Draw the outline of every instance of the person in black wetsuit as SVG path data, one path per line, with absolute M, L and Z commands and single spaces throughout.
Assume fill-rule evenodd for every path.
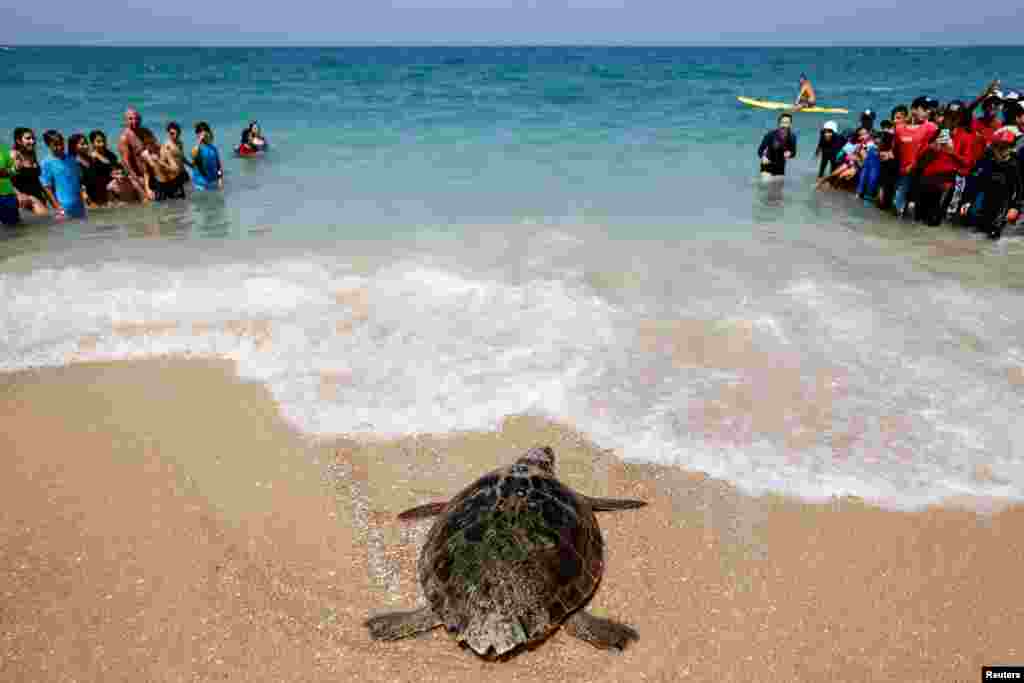
M 786 160 L 796 157 L 797 145 L 796 134 L 791 130 L 792 116 L 786 112 L 778 116 L 778 128 L 766 134 L 758 148 L 757 153 L 761 163 L 761 172 L 763 177 L 781 176 L 785 174 Z
M 36 141 L 35 133 L 31 129 L 18 127 L 14 131 L 13 137 L 14 143 L 11 151 L 15 162 L 15 174 L 11 177 L 11 181 L 17 193 L 19 208 L 39 216 L 45 216 L 49 214 L 47 198 L 40 180 L 41 168 L 35 153 Z

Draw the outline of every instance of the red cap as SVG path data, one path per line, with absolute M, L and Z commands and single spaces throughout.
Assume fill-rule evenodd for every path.
M 996 143 L 1013 144 L 1016 138 L 1015 132 L 1007 127 L 1005 127 L 996 131 L 991 140 Z

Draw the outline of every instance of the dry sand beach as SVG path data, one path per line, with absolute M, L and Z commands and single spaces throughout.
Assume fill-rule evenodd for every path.
M 782 681 L 975 681 L 983 664 L 1024 662 L 1024 596 L 1019 589 L 1024 562 L 1024 507 L 993 510 L 988 516 L 950 506 L 914 513 L 884 511 L 852 499 L 812 505 L 775 496 L 750 497 L 699 473 L 623 463 L 567 426 L 525 417 L 510 418 L 494 433 L 437 434 L 399 440 L 310 442 L 286 426 L 263 386 L 239 382 L 228 362 L 159 359 L 109 364 L 83 364 L 0 376 L 0 678 L 6 681 L 480 681 Z M 371 643 L 361 623 L 374 609 L 411 607 L 418 599 L 414 560 L 428 524 L 400 525 L 393 516 L 408 506 L 450 495 L 489 468 L 506 463 L 535 443 L 551 444 L 559 457 L 561 477 L 585 493 L 647 499 L 646 509 L 600 516 L 609 552 L 607 570 L 592 607 L 636 626 L 642 639 L 624 654 L 608 655 L 562 633 L 505 663 L 488 663 L 457 647 L 443 631 L 396 643 Z

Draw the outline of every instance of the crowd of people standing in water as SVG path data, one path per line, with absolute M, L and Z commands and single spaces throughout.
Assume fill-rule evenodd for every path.
M 1024 138 L 1024 100 L 1020 92 L 1002 92 L 998 81 L 993 81 L 972 101 L 953 100 L 942 106 L 936 98 L 921 95 L 908 107 L 902 104 L 893 108 L 889 118 L 876 125 L 876 113 L 865 109 L 856 128 L 842 132 L 834 120 L 823 124 L 814 156 L 819 160 L 817 187 L 852 191 L 865 202 L 897 216 L 936 226 L 947 220 L 976 229 L 993 239 L 999 239 L 1007 225 L 1017 223 L 1024 203 L 1024 145 L 1017 147 Z M 791 130 L 792 114 L 784 113 L 778 117 L 778 128 L 765 135 L 758 149 L 763 176 L 784 176 L 786 161 L 796 156 L 796 134 Z M 813 105 L 805 78 L 801 76 L 801 90 L 796 109 Z
M 0 145 L 0 223 L 9 226 L 18 225 L 22 212 L 59 218 L 85 218 L 89 209 L 186 198 L 189 184 L 194 191 L 222 190 L 224 182 L 223 168 L 211 127 L 204 120 L 193 125 L 197 143 L 186 157 L 180 124 L 171 120 L 165 127 L 167 137 L 162 144 L 150 129 L 142 126 L 142 117 L 133 107 L 125 112 L 125 125 L 118 138 L 116 154 L 110 147 L 104 131 L 94 130 L 87 135 L 75 132 L 66 139 L 58 130 L 47 130 L 41 137 L 50 154 L 40 162 L 37 152 L 38 142 L 34 130 L 17 127 L 13 133 L 13 146 Z M 265 151 L 267 144 L 257 122 L 252 122 L 243 130 L 236 154 L 251 156 Z
M 837 122 L 828 120 L 822 127 L 815 153 L 819 161 L 817 188 L 845 189 L 886 211 L 934 226 L 948 219 L 974 228 L 997 240 L 1007 224 L 1017 223 L 1024 203 L 1024 146 L 1014 149 L 1024 137 L 1024 100 L 1019 92 L 1002 93 L 996 80 L 971 101 L 953 100 L 943 106 L 932 96 L 920 96 L 908 106 L 898 104 L 876 128 L 876 112 L 865 109 L 856 128 L 840 132 Z M 39 162 L 35 132 L 27 128 L 15 128 L 12 148 L 0 144 L 0 224 L 18 225 L 21 211 L 60 218 L 84 218 L 91 208 L 185 198 L 188 184 L 197 192 L 224 188 L 223 168 L 211 126 L 202 121 L 195 124 L 196 145 L 186 157 L 179 123 L 168 122 L 163 144 L 143 123 L 138 111 L 129 107 L 117 144 L 120 159 L 110 148 L 103 130 L 72 134 L 67 139 L 57 130 L 47 130 L 42 136 L 50 156 Z M 792 129 L 793 114 L 785 112 L 778 116 L 778 128 L 765 134 L 757 150 L 763 176 L 784 176 L 787 162 L 797 155 L 797 138 Z M 255 121 L 244 129 L 235 152 L 241 156 L 257 155 L 267 148 L 266 140 Z M 793 108 L 797 111 L 815 106 L 818 97 L 808 79 L 801 74 L 800 91 Z

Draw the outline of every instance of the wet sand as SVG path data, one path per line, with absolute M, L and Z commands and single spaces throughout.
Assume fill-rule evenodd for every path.
M 309 442 L 284 424 L 264 387 L 237 381 L 229 362 L 163 359 L 139 362 L 92 364 L 0 376 L 0 679 L 15 681 L 479 681 L 639 681 L 978 680 L 983 664 L 1024 664 L 1024 593 L 1024 506 L 984 515 L 952 507 L 909 513 L 883 511 L 851 498 L 813 505 L 773 496 L 752 498 L 719 481 L 679 469 L 624 464 L 567 426 L 525 417 L 509 418 L 498 432 L 418 436 L 400 440 Z M 428 524 L 398 525 L 393 515 L 409 506 L 446 497 L 490 467 L 505 463 L 538 442 L 555 447 L 563 479 L 588 494 L 645 498 L 648 508 L 600 516 L 608 552 L 606 576 L 591 605 L 595 612 L 628 621 L 642 638 L 624 654 L 606 654 L 560 632 L 536 649 L 499 664 L 479 660 L 440 631 L 398 643 L 371 643 L 361 623 L 372 610 L 414 606 L 419 598 L 415 577 L 416 553 Z

